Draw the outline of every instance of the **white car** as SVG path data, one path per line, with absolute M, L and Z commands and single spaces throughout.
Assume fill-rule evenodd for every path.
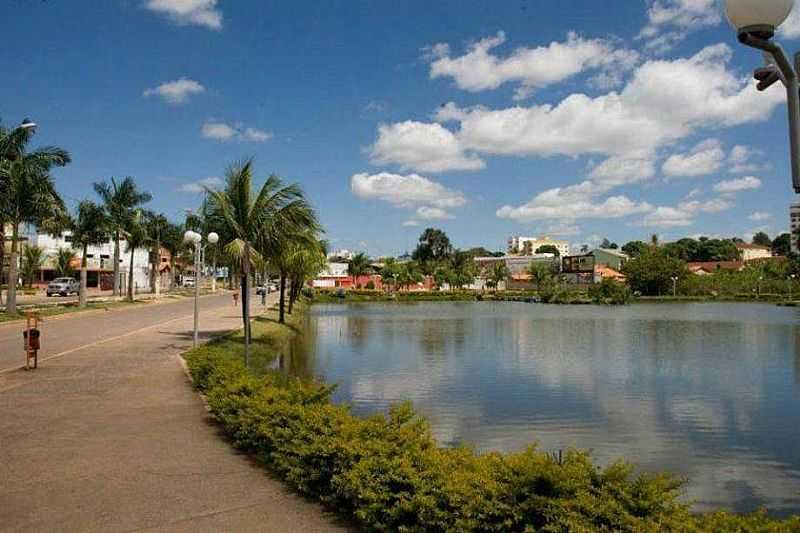
M 182 283 L 183 287 L 194 287 L 195 285 L 195 279 L 192 277 L 184 277 Z
M 55 294 L 62 296 L 67 296 L 71 294 L 79 294 L 80 288 L 79 282 L 72 278 L 64 277 L 60 278 L 56 278 L 47 285 L 46 294 L 49 298 Z

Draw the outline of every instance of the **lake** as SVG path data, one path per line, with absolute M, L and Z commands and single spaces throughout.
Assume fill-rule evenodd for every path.
M 668 471 L 691 478 L 685 494 L 701 511 L 723 508 L 744 512 L 766 505 L 775 517 L 800 511 L 800 310 L 760 304 L 639 304 L 622 307 L 566 306 L 514 303 L 453 303 L 315 305 L 310 310 L 305 334 L 282 364 L 292 372 L 339 384 L 333 400 L 352 403 L 356 415 L 384 410 L 393 402 L 408 400 L 431 422 L 435 437 L 444 445 L 467 443 L 479 450 L 520 451 L 535 440 L 544 451 L 572 448 L 590 449 L 600 465 L 622 457 L 649 471 Z

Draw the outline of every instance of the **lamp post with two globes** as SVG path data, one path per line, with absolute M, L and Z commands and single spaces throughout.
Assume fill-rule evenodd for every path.
M 780 80 L 787 90 L 792 176 L 793 187 L 796 193 L 800 192 L 800 53 L 796 54 L 793 63 L 780 45 L 773 41 L 776 30 L 789 16 L 794 6 L 794 0 L 725 0 L 726 14 L 731 24 L 737 31 L 738 39 L 742 44 L 763 51 L 766 65 L 755 70 L 754 77 L 758 82 L 757 89 L 762 92 Z
M 187 230 L 184 234 L 184 242 L 188 244 L 194 245 L 195 294 L 194 299 L 194 317 L 193 340 L 193 346 L 197 346 L 198 342 L 199 322 L 199 291 L 201 279 L 201 272 L 200 263 L 202 235 L 191 230 Z M 212 232 L 207 235 L 207 242 L 212 245 L 218 242 L 219 238 L 218 233 Z

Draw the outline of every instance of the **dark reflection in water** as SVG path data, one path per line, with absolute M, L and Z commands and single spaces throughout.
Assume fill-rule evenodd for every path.
M 283 363 L 287 371 L 339 384 L 334 400 L 351 402 L 357 415 L 384 409 L 392 402 L 408 399 L 430 420 L 437 439 L 445 445 L 463 442 L 482 450 L 518 451 L 536 440 L 545 451 L 573 447 L 591 449 L 601 464 L 623 457 L 649 470 L 668 470 L 691 478 L 686 493 L 700 511 L 723 507 L 744 512 L 766 505 L 775 516 L 800 512 L 800 331 L 797 310 L 766 305 L 726 304 L 682 304 L 634 305 L 620 308 L 499 303 L 438 303 L 407 305 L 314 305 L 303 337 Z

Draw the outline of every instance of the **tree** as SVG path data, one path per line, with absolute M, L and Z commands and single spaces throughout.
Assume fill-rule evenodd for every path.
M 499 283 L 506 281 L 510 277 L 510 273 L 508 267 L 504 261 L 499 261 L 494 264 L 490 276 L 490 281 L 496 292 L 499 288 Z
M 85 199 L 78 204 L 77 212 L 72 224 L 72 246 L 81 250 L 79 307 L 85 307 L 87 302 L 87 251 L 89 246 L 98 246 L 108 241 L 107 220 L 103 207 Z
M 249 347 L 251 335 L 249 307 L 249 281 L 254 265 L 273 254 L 280 249 L 287 235 L 294 235 L 318 226 L 314 211 L 306 201 L 302 191 L 296 184 L 285 186 L 278 176 L 270 176 L 255 195 L 252 187 L 253 173 L 253 160 L 249 159 L 233 165 L 226 170 L 226 184 L 223 190 L 206 189 L 209 196 L 209 210 L 210 224 L 219 229 L 221 242 L 225 242 L 224 251 L 238 268 L 241 276 L 240 283 L 242 306 L 242 316 L 245 340 L 245 362 L 249 366 Z M 281 283 L 280 320 L 283 321 L 284 287 Z
M 143 221 L 146 231 L 150 238 L 151 250 L 149 255 L 150 263 L 150 288 L 152 293 L 157 296 L 160 294 L 160 262 L 162 243 L 162 235 L 168 227 L 169 222 L 163 214 L 158 213 L 151 211 L 145 211 Z
M 152 197 L 149 193 L 139 191 L 132 177 L 126 177 L 119 183 L 113 176 L 109 182 L 97 182 L 93 184 L 94 190 L 102 200 L 109 227 L 114 239 L 114 258 L 113 263 L 114 267 L 113 296 L 120 296 L 119 266 L 120 262 L 120 241 L 121 235 L 125 228 L 131 224 L 131 220 L 135 215 L 137 207 L 150 201 Z
M 286 263 L 286 269 L 290 278 L 289 303 L 288 314 L 292 313 L 294 304 L 300 295 L 300 291 L 305 283 L 316 276 L 324 269 L 327 262 L 324 244 L 318 239 L 314 233 L 310 233 L 306 239 L 295 240 L 289 250 L 287 250 L 288 256 Z
M 127 247 L 126 251 L 130 253 L 130 258 L 128 272 L 128 278 L 127 297 L 130 302 L 134 302 L 134 259 L 136 249 L 145 248 L 150 240 L 145 222 L 145 215 L 141 210 L 137 210 L 134 215 L 129 221 L 125 229 Z M 199 282 L 196 272 L 196 283 Z
M 528 269 L 528 273 L 531 277 L 531 281 L 540 291 L 551 283 L 554 277 L 553 266 L 542 262 L 531 262 Z
M 791 235 L 788 233 L 782 233 L 775 238 L 772 243 L 772 251 L 774 255 L 783 256 L 788 256 L 791 251 Z
M 671 256 L 662 248 L 651 247 L 638 257 L 632 259 L 625 264 L 622 269 L 632 290 L 648 295 L 660 295 L 672 289 L 672 277 L 684 278 L 687 274 L 685 261 Z
M 383 261 L 384 265 L 381 269 L 380 274 L 385 283 L 387 283 L 387 280 L 392 280 L 392 285 L 394 290 L 396 290 L 395 284 L 399 273 L 400 266 L 395 259 L 390 257 L 391 258 L 387 258 Z
M 412 255 L 413 259 L 427 268 L 432 271 L 432 269 L 429 265 L 449 257 L 454 250 L 445 232 L 439 229 L 428 228 L 419 237 L 418 244 Z
M 422 282 L 425 279 L 418 265 L 414 260 L 409 262 L 403 263 L 398 266 L 397 282 L 400 287 L 406 287 L 407 289 L 413 284 Z
M 356 286 L 358 278 L 366 274 L 369 268 L 369 258 L 363 253 L 358 253 L 349 260 L 348 265 L 348 275 L 352 277 L 353 281 L 353 286 L 357 288 L 361 288 Z
M 74 251 L 68 248 L 60 248 L 55 257 L 55 272 L 57 277 L 73 277 L 75 270 L 72 264 L 76 257 Z
M 32 286 L 34 280 L 37 272 L 42 266 L 45 260 L 44 250 L 37 246 L 26 246 L 24 250 L 24 255 L 22 263 L 22 273 L 23 283 L 29 287 Z
M 636 241 L 631 241 L 627 243 L 622 247 L 622 251 L 626 254 L 631 257 L 637 257 L 641 255 L 648 247 L 647 243 L 638 240 Z
M 752 242 L 753 244 L 766 247 L 771 248 L 772 242 L 768 235 L 764 232 L 757 232 L 753 237 Z
M 169 251 L 170 255 L 170 276 L 169 289 L 174 288 L 176 261 L 178 256 L 185 247 L 183 240 L 184 230 L 179 224 L 169 223 L 161 229 L 161 245 Z M 222 235 L 219 239 L 222 240 Z
M 559 257 L 560 253 L 558 249 L 555 245 L 542 245 L 536 249 L 535 254 L 553 254 L 557 257 Z
M 612 249 L 616 250 L 620 247 L 615 243 L 606 238 L 604 238 L 600 244 L 600 248 L 605 249 Z
M 6 311 L 9 316 L 16 316 L 16 293 L 19 238 L 19 231 L 22 224 L 27 223 L 36 225 L 39 229 L 56 233 L 65 221 L 66 210 L 63 201 L 57 192 L 50 174 L 52 168 L 69 164 L 71 160 L 69 153 L 63 149 L 49 146 L 28 152 L 28 145 L 35 131 L 33 127 L 21 126 L 10 130 L 0 127 L 0 224 L 11 224 L 11 244 Z M 0 232 L 3 236 L 0 247 L 4 248 L 5 230 Z

